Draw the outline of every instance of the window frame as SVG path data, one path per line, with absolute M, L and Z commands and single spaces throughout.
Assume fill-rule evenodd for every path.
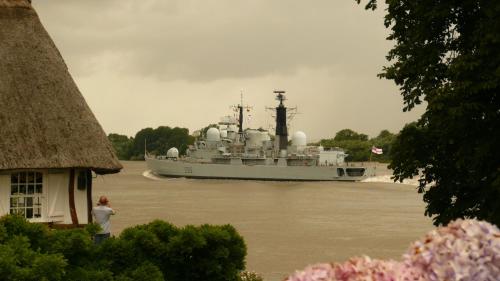
M 47 205 L 48 183 L 47 185 L 48 174 L 46 170 L 30 169 L 28 170 L 18 170 L 10 171 L 9 176 L 9 199 L 7 203 L 8 205 L 8 213 L 12 214 L 14 210 L 19 210 L 24 209 L 23 215 L 29 222 L 45 222 L 47 218 Z M 22 200 L 24 206 L 13 206 L 13 200 Z M 38 205 L 40 217 L 35 217 L 35 212 L 36 204 Z M 28 209 L 31 209 L 32 217 L 28 219 Z M 17 175 L 17 183 L 13 183 L 13 177 Z M 33 174 L 33 181 L 30 183 L 30 174 Z M 38 173 L 41 177 L 41 181 L 38 181 Z M 30 193 L 30 185 L 33 189 L 33 193 Z M 41 188 L 41 192 L 36 192 L 38 188 Z M 31 206 L 28 206 L 28 201 L 31 201 Z M 17 192 L 14 192 L 13 188 L 17 188 Z M 24 183 L 22 180 L 24 174 L 25 178 Z

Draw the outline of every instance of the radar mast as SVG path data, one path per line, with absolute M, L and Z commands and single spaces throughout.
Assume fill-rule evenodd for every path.
M 240 104 L 231 106 L 236 113 L 237 111 L 239 115 L 238 120 L 238 125 L 239 129 L 238 132 L 239 134 L 243 134 L 243 128 L 244 110 L 245 108 L 248 112 L 249 111 L 254 108 L 250 106 L 245 106 L 243 103 L 243 89 L 240 94 Z
M 287 99 L 284 94 L 286 92 L 282 90 L 276 90 L 272 93 L 276 94 L 276 99 L 281 103 L 275 108 L 276 112 L 276 129 L 275 127 L 276 144 L 275 146 L 279 151 L 286 150 L 288 145 L 288 139 L 287 116 L 287 109 L 282 102 Z

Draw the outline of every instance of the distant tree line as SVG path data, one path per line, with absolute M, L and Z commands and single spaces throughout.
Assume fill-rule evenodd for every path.
M 118 157 L 121 160 L 143 160 L 145 147 L 149 153 L 161 155 L 165 155 L 168 149 L 175 146 L 179 151 L 181 155 L 185 153 L 189 145 L 194 143 L 194 137 L 190 135 L 188 129 L 176 127 L 172 128 L 167 126 L 161 126 L 156 129 L 150 128 L 143 129 L 136 133 L 134 137 L 130 137 L 114 133 L 109 134 L 108 138 L 114 147 Z
M 386 130 L 382 130 L 377 137 L 369 139 L 368 135 L 356 132 L 350 129 L 343 129 L 336 133 L 335 137 L 332 139 L 323 139 L 318 143 L 326 148 L 338 147 L 344 149 L 348 155 L 345 161 L 367 161 L 369 160 L 381 162 L 390 162 L 391 160 L 392 144 L 396 137 L 396 135 Z M 383 154 L 379 155 L 375 154 L 371 154 L 371 150 L 372 146 L 383 149 Z
M 116 151 L 117 155 L 120 160 L 143 160 L 145 147 L 149 153 L 160 155 L 165 155 L 168 149 L 172 147 L 178 148 L 181 155 L 185 155 L 188 146 L 194 143 L 195 137 L 191 136 L 187 128 L 161 126 L 155 129 L 149 128 L 143 129 L 136 133 L 135 137 L 131 137 L 114 133 L 109 134 L 108 137 Z M 323 139 L 314 145 L 321 145 L 326 148 L 338 147 L 344 149 L 349 156 L 345 159 L 348 161 L 367 161 L 369 160 L 383 162 L 390 162 L 391 158 L 392 144 L 396 135 L 386 130 L 382 130 L 377 137 L 369 139 L 368 135 L 356 132 L 350 129 L 343 129 L 336 133 L 334 139 Z M 371 150 L 372 146 L 384 149 L 382 155 L 371 154 Z M 211 124 L 199 130 L 202 135 L 206 135 L 207 130 L 212 127 L 216 127 L 216 124 Z

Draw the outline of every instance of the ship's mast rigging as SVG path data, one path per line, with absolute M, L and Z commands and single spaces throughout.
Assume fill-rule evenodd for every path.
M 268 127 L 269 130 L 276 130 L 277 124 L 277 110 L 280 105 L 284 106 L 283 101 L 287 100 L 285 95 L 286 91 L 280 90 L 276 90 L 272 92 L 276 94 L 276 98 L 280 103 L 278 107 L 266 107 L 265 110 L 271 112 L 271 116 L 274 120 L 274 126 L 270 124 Z M 298 115 L 298 110 L 296 106 L 294 107 L 285 107 L 286 121 L 286 127 L 288 131 L 290 127 L 290 121 L 294 118 L 297 113 Z
M 282 102 L 286 99 L 284 95 L 285 91 L 279 90 L 275 90 L 273 94 L 276 94 L 276 98 L 279 102 L 279 105 L 275 108 L 276 112 L 276 126 L 275 130 L 276 142 L 276 146 L 278 147 L 278 151 L 286 150 L 288 145 L 288 139 L 287 116 L 287 109 Z
M 250 106 L 245 106 L 243 103 L 243 91 L 241 91 L 240 96 L 240 104 L 231 106 L 232 107 L 234 111 L 239 113 L 238 121 L 238 125 L 239 129 L 238 132 L 239 134 L 243 134 L 243 127 L 244 111 L 245 109 L 248 113 L 254 107 Z

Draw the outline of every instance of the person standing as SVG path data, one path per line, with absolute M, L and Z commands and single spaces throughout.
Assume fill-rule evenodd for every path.
M 101 230 L 94 237 L 94 244 L 100 244 L 106 239 L 110 237 L 110 227 L 111 229 L 110 220 L 110 216 L 115 214 L 115 211 L 111 207 L 109 201 L 106 196 L 101 196 L 98 201 L 97 206 L 92 209 L 92 213 L 95 219 L 95 222 L 101 226 Z

